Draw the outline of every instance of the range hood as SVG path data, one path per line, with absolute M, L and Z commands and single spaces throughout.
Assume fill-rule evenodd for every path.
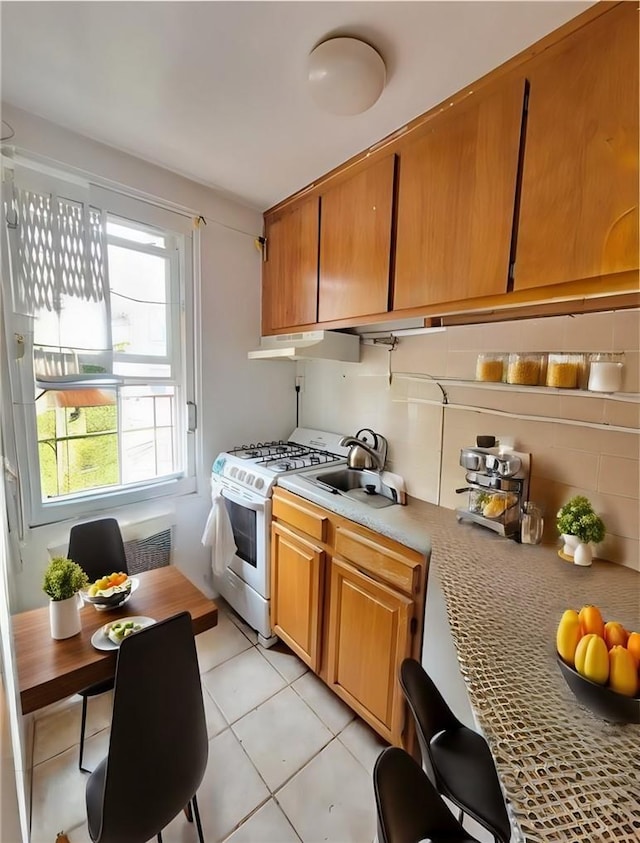
M 285 360 L 316 359 L 335 360 L 345 362 L 359 362 L 360 356 L 360 339 L 357 335 L 331 331 L 313 331 L 263 337 L 259 349 L 248 352 L 248 359 L 280 359 Z

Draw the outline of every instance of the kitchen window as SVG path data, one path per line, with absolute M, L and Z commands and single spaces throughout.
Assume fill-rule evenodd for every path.
M 187 416 L 194 408 L 193 301 L 192 256 L 194 233 L 191 218 L 103 188 L 52 179 L 50 174 L 16 168 L 4 185 L 6 236 L 3 244 L 10 283 L 10 307 L 5 307 L 14 410 L 15 452 L 20 470 L 28 524 L 48 523 L 105 508 L 168 494 L 180 494 L 195 489 L 194 419 Z

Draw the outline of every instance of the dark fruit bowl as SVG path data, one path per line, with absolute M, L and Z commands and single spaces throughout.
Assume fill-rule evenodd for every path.
M 567 683 L 579 701 L 597 715 L 608 721 L 620 723 L 640 723 L 640 697 L 630 697 L 614 692 L 609 688 L 594 682 L 581 675 L 573 668 L 564 662 L 560 656 L 556 654 L 559 667 Z

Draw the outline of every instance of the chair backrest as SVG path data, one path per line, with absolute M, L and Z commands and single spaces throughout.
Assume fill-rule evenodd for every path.
M 147 628 L 123 641 L 118 654 L 111 731 L 105 778 L 100 832 L 97 839 L 105 843 L 152 839 L 188 804 L 200 785 L 207 765 L 208 740 L 200 676 L 190 613 L 184 612 Z
M 378 843 L 415 843 L 422 840 L 430 840 L 436 843 L 443 841 L 450 843 L 476 843 L 456 820 L 419 765 L 403 750 L 397 747 L 389 747 L 380 754 L 374 767 L 373 776 L 378 822 Z
M 83 568 L 91 581 L 114 572 L 128 572 L 126 557 L 123 540 L 117 520 L 113 518 L 106 518 L 75 525 L 70 529 L 68 556 Z
M 436 686 L 423 668 L 416 660 L 408 658 L 403 661 L 400 670 L 400 684 L 413 716 L 415 722 L 424 765 L 427 773 L 432 783 L 436 784 L 436 779 L 430 759 L 430 740 L 438 733 L 446 729 L 458 728 L 462 725 L 449 707 Z

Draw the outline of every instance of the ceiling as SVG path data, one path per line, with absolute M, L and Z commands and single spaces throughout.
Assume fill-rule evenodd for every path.
M 1 2 L 2 100 L 53 122 L 224 191 L 263 211 L 449 96 L 592 4 L 575 0 L 563 2 L 531 0 L 449 2 L 255 2 Z M 336 35 L 359 36 L 377 48 L 387 64 L 387 85 L 376 105 L 357 117 L 333 116 L 320 111 L 309 96 L 306 78 L 307 55 L 319 42 Z

